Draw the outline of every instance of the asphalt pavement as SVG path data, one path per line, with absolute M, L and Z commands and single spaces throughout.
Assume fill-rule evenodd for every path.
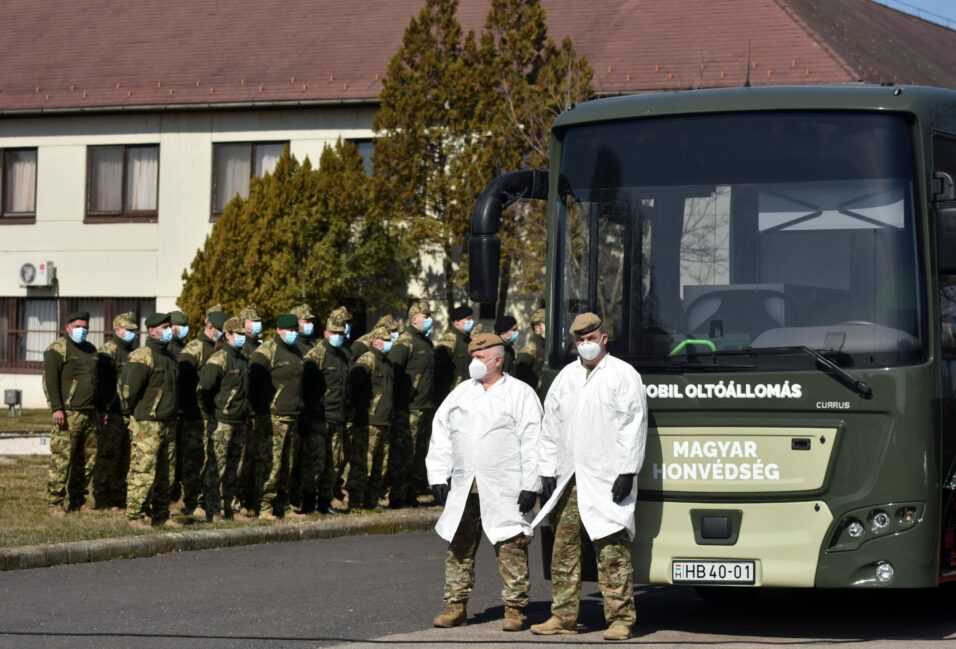
M 603 615 L 596 584 L 585 583 L 580 635 L 539 638 L 528 633 L 506 634 L 501 631 L 500 581 L 490 545 L 484 540 L 478 557 L 476 590 L 469 605 L 469 626 L 456 629 L 430 629 L 430 620 L 441 608 L 445 543 L 431 532 L 380 536 L 361 536 L 167 554 L 150 558 L 73 565 L 0 573 L 0 648 L 182 647 L 187 648 L 315 647 L 342 644 L 351 647 L 521 646 L 531 644 L 557 644 L 563 647 L 602 644 Z M 950 590 L 931 594 L 907 592 L 881 593 L 802 591 L 764 591 L 755 598 L 722 597 L 720 605 L 702 600 L 691 587 L 638 587 L 638 621 L 634 643 L 668 646 L 827 646 L 872 643 L 876 646 L 956 646 L 956 598 Z M 542 578 L 540 547 L 532 545 L 532 623 L 547 619 L 551 585 Z

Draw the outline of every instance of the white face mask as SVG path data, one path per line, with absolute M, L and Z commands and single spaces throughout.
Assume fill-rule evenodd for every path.
M 583 360 L 590 361 L 598 357 L 601 351 L 601 345 L 598 343 L 590 341 L 584 341 L 577 345 L 578 354 Z
M 480 381 L 488 374 L 488 368 L 482 361 L 477 358 L 473 358 L 469 366 L 469 372 L 470 378 Z

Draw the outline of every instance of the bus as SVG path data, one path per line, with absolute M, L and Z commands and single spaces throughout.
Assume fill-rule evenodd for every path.
M 574 357 L 567 332 L 574 315 L 589 310 L 603 317 L 611 352 L 640 371 L 648 394 L 649 428 L 644 465 L 640 473 L 633 558 L 636 583 L 708 586 L 827 588 L 923 588 L 956 578 L 953 508 L 956 406 L 953 402 L 956 342 L 956 92 L 934 87 L 853 86 L 734 88 L 620 97 L 585 102 L 563 112 L 553 125 L 549 170 L 512 171 L 487 185 L 474 209 L 470 245 L 470 295 L 475 302 L 493 302 L 497 294 L 501 223 L 507 206 L 520 199 L 547 200 L 547 374 L 551 377 Z

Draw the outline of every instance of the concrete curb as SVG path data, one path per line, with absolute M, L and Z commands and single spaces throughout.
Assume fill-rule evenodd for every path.
M 439 517 L 441 512 L 408 510 L 368 516 L 345 517 L 308 522 L 211 530 L 201 530 L 17 547 L 0 550 L 0 570 L 16 570 L 121 559 L 143 558 L 171 552 L 201 550 L 266 543 L 287 542 L 357 535 L 388 534 L 432 529 Z

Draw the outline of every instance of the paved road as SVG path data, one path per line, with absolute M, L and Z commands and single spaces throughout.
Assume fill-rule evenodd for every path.
M 347 644 L 351 647 L 482 645 L 558 644 L 564 647 L 601 643 L 602 615 L 596 584 L 585 584 L 581 635 L 546 638 L 500 632 L 500 585 L 490 547 L 485 543 L 478 561 L 478 585 L 469 608 L 470 626 L 446 631 L 428 628 L 441 603 L 443 543 L 433 533 L 359 537 L 183 553 L 143 559 L 0 573 L 0 648 L 77 647 L 294 648 Z M 956 597 L 951 591 L 927 597 L 912 593 L 762 592 L 757 600 L 717 606 L 701 600 L 691 588 L 645 587 L 638 591 L 639 622 L 635 642 L 672 647 L 714 645 L 721 647 L 767 645 L 829 646 L 876 641 L 876 646 L 956 646 Z M 548 615 L 549 583 L 541 579 L 540 549 L 533 547 L 531 618 L 538 622 Z

